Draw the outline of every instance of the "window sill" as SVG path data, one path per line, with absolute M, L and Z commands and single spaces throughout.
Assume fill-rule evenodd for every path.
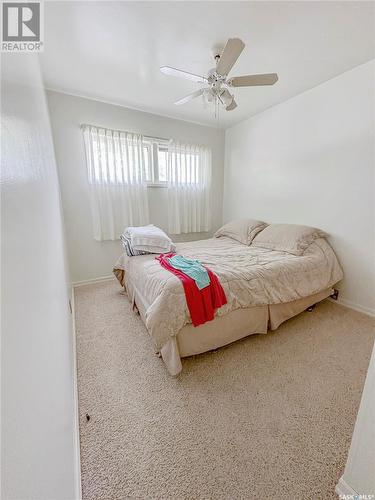
M 168 186 L 168 184 L 164 182 L 159 182 L 161 183 L 147 183 L 147 187 L 150 188 L 167 188 Z

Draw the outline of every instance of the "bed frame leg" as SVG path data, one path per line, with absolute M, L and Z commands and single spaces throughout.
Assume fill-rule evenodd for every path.
M 304 311 L 308 312 L 312 312 L 316 306 L 316 304 L 314 304 L 310 306 Z
M 334 292 L 330 295 L 330 299 L 331 298 L 334 300 L 338 300 L 339 291 L 338 289 L 334 289 Z

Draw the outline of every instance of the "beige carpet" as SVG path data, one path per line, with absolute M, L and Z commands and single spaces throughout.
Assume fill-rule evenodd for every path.
M 183 360 L 183 373 L 176 380 L 168 375 L 161 360 L 155 356 L 152 344 L 140 319 L 132 312 L 127 300 L 115 282 L 78 287 L 75 292 L 80 412 L 83 499 L 293 499 L 335 499 L 334 486 L 343 472 L 374 337 L 374 319 L 326 301 L 318 305 L 312 313 L 303 313 L 280 327 L 276 332 L 261 336 L 252 336 L 212 353 L 208 353 Z M 87 423 L 85 413 L 92 417 Z

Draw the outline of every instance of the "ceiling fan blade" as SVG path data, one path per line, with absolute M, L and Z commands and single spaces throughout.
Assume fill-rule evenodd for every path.
M 186 103 L 192 100 L 197 97 L 198 97 L 204 93 L 204 89 L 200 89 L 180 99 L 173 104 L 177 105 L 181 105 Z
M 223 76 L 228 74 L 237 60 L 243 50 L 245 46 L 244 42 L 238 38 L 230 38 L 227 42 L 217 64 L 216 71 L 219 74 Z
M 237 103 L 235 102 L 234 97 L 232 101 L 226 108 L 226 111 L 230 111 L 235 109 L 237 107 Z
M 228 84 L 234 87 L 251 86 L 274 85 L 278 80 L 278 75 L 275 73 L 266 74 L 250 75 L 235 77 L 231 78 L 228 82 Z
M 187 72 L 172 67 L 166 66 L 162 66 L 164 67 L 160 67 L 160 71 L 166 75 L 178 77 L 190 80 L 196 82 L 200 83 L 204 83 L 207 82 L 207 78 Z

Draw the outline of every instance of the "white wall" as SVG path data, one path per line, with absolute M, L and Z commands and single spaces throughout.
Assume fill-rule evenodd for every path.
M 331 234 L 330 240 L 344 269 L 345 277 L 340 287 L 342 302 L 375 315 L 375 255 L 374 178 L 375 152 L 374 139 L 375 135 L 374 116 L 375 62 L 371 61 L 339 76 L 241 123 L 226 131 L 226 156 L 223 205 L 224 221 L 245 216 L 262 219 L 269 222 L 295 223 L 316 226 Z
M 344 494 L 371 495 L 375 496 L 375 345 L 370 362 L 363 392 L 356 422 L 346 465 L 344 473 L 337 486 L 337 494 Z
M 72 328 L 68 305 L 67 282 L 59 188 L 46 103 L 36 55 L 2 54 L 2 119 L 1 224 L 1 292 L 2 298 L 1 339 L 2 346 L 1 359 L 2 457 L 1 498 L 6 499 L 68 500 L 79 498 L 78 449 L 76 440 L 73 377 Z
M 166 138 L 174 138 L 187 143 L 206 145 L 212 149 L 213 182 L 212 189 L 213 231 L 218 228 L 222 221 L 222 199 L 224 155 L 224 134 L 223 130 L 159 116 L 97 101 L 56 92 L 48 91 L 47 93 L 62 194 L 62 198 L 66 227 L 69 262 L 73 282 L 81 281 L 110 275 L 114 264 L 122 251 L 120 241 L 110 241 L 98 242 L 93 239 L 87 176 L 82 135 L 80 124 L 85 123 Z M 151 222 L 167 231 L 167 191 L 162 188 L 148 188 Z M 212 233 L 200 233 L 173 237 L 177 241 L 206 238 Z

